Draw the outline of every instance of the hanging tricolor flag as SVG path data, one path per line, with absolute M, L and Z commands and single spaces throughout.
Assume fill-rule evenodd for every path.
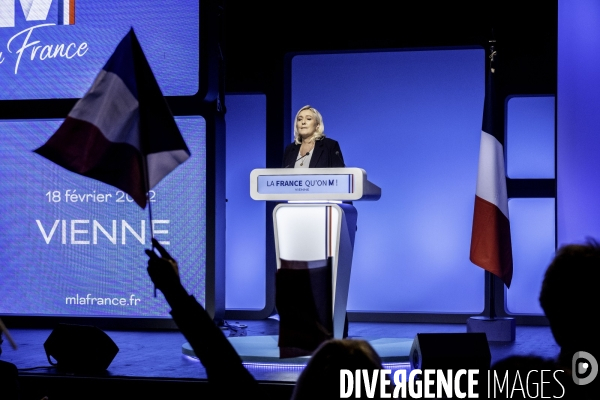
M 485 98 L 481 137 L 478 172 L 471 243 L 470 260 L 475 264 L 499 277 L 510 288 L 513 272 L 512 250 L 509 219 L 503 146 L 504 140 L 503 130 L 497 128 L 495 113 L 494 85 L 496 53 L 491 45 L 486 77 Z
M 48 141 L 34 152 L 69 170 L 114 186 L 128 193 L 140 207 L 145 208 L 148 190 L 152 189 L 160 180 L 189 158 L 190 154 L 147 61 L 132 28 L 123 39 L 96 78 L 91 88 L 76 104 L 60 127 Z

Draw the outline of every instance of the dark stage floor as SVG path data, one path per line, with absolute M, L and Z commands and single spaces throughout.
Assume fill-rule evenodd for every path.
M 160 390 L 183 390 L 177 398 L 199 398 L 198 390 L 205 384 L 206 374 L 201 364 L 182 354 L 181 347 L 185 340 L 179 332 L 173 331 L 105 331 L 121 349 L 104 376 L 83 377 L 59 374 L 46 360 L 43 344 L 52 330 L 12 329 L 12 334 L 19 347 L 16 351 L 11 349 L 5 341 L 0 359 L 14 363 L 19 368 L 24 399 L 35 398 L 54 393 L 48 400 L 63 398 L 83 398 L 87 396 L 68 395 L 69 390 L 80 390 L 73 382 L 79 382 L 81 387 L 92 390 L 97 394 L 104 390 L 123 390 L 127 385 L 138 388 L 136 393 L 145 398 L 161 398 Z M 517 326 L 515 343 L 490 342 L 493 363 L 508 356 L 534 354 L 548 358 L 556 358 L 559 350 L 548 327 L 534 326 Z M 418 333 L 466 333 L 466 325 L 457 324 L 354 323 L 349 324 L 350 337 L 403 338 L 413 338 Z M 250 366 L 249 371 L 261 382 L 266 398 L 289 398 L 293 385 L 301 371 L 299 367 L 292 369 Z M 278 321 L 268 319 L 259 321 L 231 321 L 248 325 L 247 335 L 276 335 L 278 331 Z M 122 398 L 137 398 L 134 394 Z M 142 387 L 151 392 L 143 394 Z M 120 398 L 113 392 L 111 398 Z

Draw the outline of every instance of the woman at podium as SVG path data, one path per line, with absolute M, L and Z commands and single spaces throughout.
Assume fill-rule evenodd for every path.
M 334 140 L 325 137 L 323 119 L 319 111 L 308 105 L 301 108 L 296 115 L 294 132 L 295 136 L 294 142 L 287 146 L 284 153 L 283 162 L 283 168 L 332 168 L 345 167 L 345 165 L 339 144 Z
M 326 259 L 307 262 L 281 259 L 281 265 L 276 274 L 276 305 L 280 318 L 278 346 L 281 358 L 304 356 L 309 355 L 323 342 L 333 338 L 332 289 L 332 257 Z M 341 168 L 345 166 L 340 147 L 337 141 L 325 137 L 323 119 L 318 110 L 308 105 L 301 108 L 296 115 L 294 129 L 294 142 L 285 149 L 283 160 L 283 168 Z M 347 337 L 347 321 L 343 335 Z

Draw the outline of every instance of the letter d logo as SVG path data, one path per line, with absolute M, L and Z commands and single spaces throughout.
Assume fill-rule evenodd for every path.
M 576 385 L 586 385 L 592 382 L 596 377 L 598 373 L 598 364 L 594 356 L 587 352 L 583 351 L 579 351 L 574 354 L 572 358 L 572 374 L 573 380 Z

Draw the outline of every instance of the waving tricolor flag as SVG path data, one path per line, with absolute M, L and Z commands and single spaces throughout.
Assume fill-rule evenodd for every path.
M 503 146 L 504 138 L 503 131 L 497 128 L 495 117 L 496 104 L 493 91 L 494 87 L 495 63 L 496 53 L 491 45 L 489 59 L 490 63 L 486 75 L 485 101 L 481 137 L 479 160 L 470 255 L 470 260 L 475 264 L 499 277 L 509 288 L 511 283 L 513 271 L 512 249 L 510 231 Z
M 148 191 L 179 165 L 189 158 L 190 154 L 147 61 L 135 34 L 132 28 L 123 39 L 96 78 L 91 88 L 76 104 L 60 127 L 48 141 L 34 152 L 69 170 L 114 186 L 128 193 L 140 207 L 145 208 Z

